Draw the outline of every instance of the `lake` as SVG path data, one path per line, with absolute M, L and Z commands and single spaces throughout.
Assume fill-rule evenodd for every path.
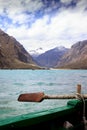
M 39 103 L 33 102 L 20 102 L 17 100 L 19 95 L 23 93 L 39 92 L 43 92 L 46 94 L 52 95 L 63 94 L 75 94 L 76 92 L 76 88 L 77 84 L 81 84 L 82 86 L 82 93 L 86 93 L 87 91 L 87 70 L 0 70 L 0 123 L 2 123 L 2 121 L 7 119 L 8 118 L 31 113 L 35 112 L 39 112 L 59 107 L 66 105 L 68 100 L 66 99 L 61 100 L 56 99 L 52 100 L 46 99 Z

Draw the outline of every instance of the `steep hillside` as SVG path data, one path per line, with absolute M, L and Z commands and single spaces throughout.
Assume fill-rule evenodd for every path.
M 20 68 L 20 69 L 23 68 L 30 68 L 28 69 L 32 68 L 30 69 L 34 68 L 32 69 L 37 68 L 39 68 L 35 63 L 30 55 L 25 49 L 14 37 L 10 36 L 0 29 L 0 68 L 6 68 L 11 69 L 9 68 L 13 69 Z
M 87 69 L 87 40 L 83 40 L 85 41 L 80 41 L 73 45 L 72 46 L 70 50 L 62 57 L 61 61 L 57 64 L 57 68 L 60 67 L 60 68 L 64 68 L 79 69 Z

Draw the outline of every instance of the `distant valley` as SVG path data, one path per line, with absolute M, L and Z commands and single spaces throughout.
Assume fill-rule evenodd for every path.
M 10 36 L 6 33 L 0 29 L 0 69 L 48 69 L 52 68 L 57 69 L 63 68 L 64 69 L 87 69 L 87 40 L 79 41 L 71 46 L 71 48 L 66 48 L 62 46 L 58 46 L 45 52 L 43 52 L 42 48 L 39 48 L 40 53 L 38 53 L 38 48 L 37 50 L 33 50 L 33 54 L 32 52 L 27 52 L 25 48 L 12 36 Z
M 56 66 L 59 61 L 60 61 L 62 56 L 68 51 L 68 48 L 66 48 L 62 46 L 58 47 L 56 47 L 47 51 L 43 53 L 39 54 L 35 52 L 36 53 L 31 54 L 36 63 L 40 66 L 43 66 L 48 68 L 52 68 Z
M 63 69 L 61 68 L 68 69 L 87 69 L 87 40 L 82 40 L 84 41 L 80 41 L 72 45 L 70 49 L 63 47 L 57 47 L 47 51 L 41 54 L 37 55 L 33 54 L 32 56 L 37 64 L 41 66 L 47 67 L 48 68 L 52 68 L 50 67 L 58 69 L 60 68 Z

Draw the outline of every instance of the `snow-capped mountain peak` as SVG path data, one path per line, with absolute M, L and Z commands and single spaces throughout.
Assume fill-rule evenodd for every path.
M 30 50 L 29 53 L 33 56 L 37 56 L 43 53 L 44 53 L 44 52 L 43 48 L 39 47 L 41 48 L 37 48 L 36 50 Z

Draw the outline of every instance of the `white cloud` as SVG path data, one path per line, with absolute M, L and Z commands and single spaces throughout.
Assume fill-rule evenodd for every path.
M 27 18 L 29 21 L 28 17 L 30 18 L 29 15 L 32 16 L 30 15 L 32 14 L 28 14 L 28 16 L 27 15 L 26 17 L 26 12 L 29 12 L 27 13 L 31 12 L 32 13 L 36 11 L 42 7 L 43 5 L 41 1 L 42 0 L 31 1 L 33 0 L 24 0 L 26 1 L 22 0 L 11 0 L 7 2 L 6 0 L 0 0 L 0 14 L 1 14 L 5 15 L 6 12 L 6 17 L 7 16 L 14 21 L 12 22 L 14 23 L 18 22 L 21 23 L 26 22 Z
M 0 8 L 2 9 L 6 9 L 10 12 L 8 13 L 12 13 L 9 11 L 15 12 L 13 13 L 20 11 L 18 12 L 29 10 L 27 11 L 33 12 L 39 9 L 43 6 L 42 3 L 42 1 L 40 0 L 32 1 L 34 0 L 24 0 L 26 1 L 22 0 L 14 0 L 16 1 L 12 0 L 9 0 L 8 2 L 5 0 L 0 0 Z
M 47 15 L 42 18 L 38 20 L 34 23 L 32 24 L 31 28 L 27 28 L 24 26 L 22 26 L 18 28 L 9 28 L 7 32 L 10 34 L 11 34 L 17 38 L 18 40 L 22 41 L 23 44 L 27 46 L 32 46 L 32 48 L 41 47 L 45 47 L 45 50 L 48 46 L 50 48 L 56 46 L 63 44 L 64 44 L 64 46 L 70 47 L 70 43 L 71 44 L 75 41 L 82 39 L 84 38 L 80 36 L 87 33 L 87 17 L 85 13 L 83 14 L 82 14 L 78 12 L 75 13 L 71 12 L 64 10 L 66 11 L 61 12 L 61 13 L 56 15 L 56 16 L 51 18 L 50 23 L 51 24 L 47 24 L 49 20 L 49 16 Z M 68 42 L 69 44 L 69 45 L 67 44 Z M 33 45 L 30 45 L 31 44 Z
M 83 10 L 87 9 L 87 0 L 79 0 L 79 2 L 77 4 L 77 8 L 80 10 L 85 11 Z
M 62 3 L 68 4 L 73 0 L 61 0 Z
M 0 2 L 3 8 L 2 9 L 2 10 L 6 9 L 7 15 L 12 21 L 12 24 L 6 23 L 3 25 L 7 27 L 7 33 L 15 37 L 27 50 L 31 50 L 36 49 L 40 47 L 45 48 L 43 49 L 47 50 L 50 48 L 57 47 L 55 46 L 63 45 L 67 47 L 69 47 L 77 41 L 87 39 L 87 16 L 86 14 L 87 12 L 83 12 L 86 7 L 85 3 L 86 1 L 87 0 L 83 0 L 84 2 L 80 1 L 82 0 L 79 1 L 74 9 L 69 8 L 65 9 L 66 8 L 61 7 L 59 11 L 56 11 L 56 14 L 53 16 L 48 15 L 50 14 L 46 14 L 42 17 L 38 19 L 35 19 L 35 17 L 33 13 L 29 14 L 23 12 L 29 10 L 30 11 L 31 10 L 32 12 L 44 6 L 40 0 L 35 1 L 33 2 L 32 0 L 28 0 L 22 1 L 24 0 L 17 1 L 16 5 L 12 0 L 7 3 L 6 2 L 4 3 L 5 0 L 0 0 Z M 71 1 L 65 0 L 67 1 L 61 0 L 64 4 L 65 1 L 67 3 Z M 35 20 L 29 27 L 28 25 L 29 23 L 34 20 Z M 16 23 L 20 24 L 20 26 L 15 26 Z M 2 23 L 0 23 L 0 27 L 2 27 Z M 15 7 L 15 8 L 12 7 L 16 6 Z M 1 11 L 0 11 L 1 13 L 3 12 Z M 49 8 L 51 9 L 50 6 Z M 25 3 L 25 7 L 24 5 Z M 82 10 L 81 8 L 82 6 Z M 5 7 L 7 8 L 4 8 Z M 45 10 L 46 12 L 46 9 Z

